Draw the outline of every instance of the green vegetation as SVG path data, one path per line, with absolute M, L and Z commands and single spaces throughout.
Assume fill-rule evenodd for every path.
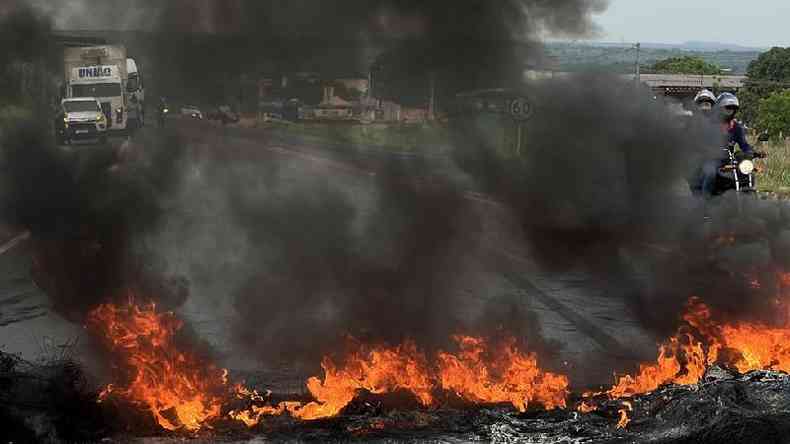
M 716 75 L 721 72 L 721 68 L 714 64 L 707 62 L 701 58 L 692 56 L 683 56 L 681 57 L 674 57 L 658 61 L 649 68 L 649 71 L 662 74 L 689 74 L 712 75 Z
M 762 54 L 750 64 L 747 73 L 749 80 L 745 88 L 739 93 L 742 107 L 741 116 L 747 122 L 757 122 L 767 119 L 759 116 L 763 100 L 775 93 L 780 92 L 790 86 L 790 48 L 780 48 L 776 47 Z
M 762 147 L 760 148 L 769 153 L 769 157 L 763 160 L 758 162 L 764 170 L 758 177 L 758 186 L 761 191 L 775 193 L 785 196 L 790 196 L 790 144 L 784 142 L 780 142 Z
M 760 100 L 758 107 L 758 112 L 756 122 L 761 131 L 767 132 L 773 138 L 784 138 L 784 136 L 790 135 L 790 90 L 783 90 L 772 93 L 770 96 Z

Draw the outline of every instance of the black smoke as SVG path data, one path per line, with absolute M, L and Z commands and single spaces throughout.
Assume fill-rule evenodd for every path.
M 785 204 L 760 201 L 752 195 L 735 196 L 734 192 L 707 202 L 690 195 L 688 183 L 704 160 L 718 155 L 725 142 L 719 122 L 673 115 L 662 97 L 617 78 L 580 75 L 568 78 L 542 81 L 537 87 L 522 89 L 511 94 L 529 97 L 535 110 L 532 118 L 523 125 L 525 154 L 516 160 L 498 155 L 490 134 L 477 116 L 460 116 L 455 126 L 457 162 L 490 193 L 502 197 L 512 209 L 532 255 L 544 269 L 559 272 L 583 270 L 611 283 L 613 297 L 623 299 L 645 327 L 661 336 L 672 333 L 690 296 L 698 296 L 725 319 L 775 320 L 775 297 L 779 293 L 777 271 L 786 270 L 790 264 L 783 253 L 788 221 Z
M 374 180 L 352 185 L 332 172 L 306 172 L 303 177 L 288 177 L 294 165 L 279 166 L 276 159 L 251 159 L 230 147 L 239 142 L 222 139 L 208 142 L 222 152 L 199 166 L 205 181 L 195 192 L 184 184 L 180 215 L 172 215 L 173 224 L 197 235 L 191 240 L 181 232 L 165 235 L 163 239 L 179 238 L 187 248 L 208 251 L 202 229 L 217 230 L 216 244 L 226 239 L 243 239 L 241 249 L 191 257 L 185 267 L 192 281 L 229 280 L 240 283 L 229 288 L 236 314 L 232 334 L 247 349 L 262 357 L 315 357 L 318 352 L 336 347 L 342 334 L 352 334 L 374 340 L 396 341 L 409 337 L 431 346 L 458 331 L 519 324 L 539 343 L 534 322 L 528 325 L 522 310 L 483 309 L 490 317 L 464 316 L 459 279 L 480 266 L 475 260 L 481 215 L 471 209 L 455 171 L 431 176 L 426 186 L 422 173 L 436 168 L 418 159 L 408 162 L 388 157 L 371 161 L 352 146 L 336 153 L 335 160 L 379 170 Z M 279 71 L 318 70 L 330 77 L 369 67 L 376 54 L 395 54 L 389 73 L 394 88 L 433 73 L 442 98 L 470 88 L 518 84 L 525 61 L 542 56 L 534 40 L 541 26 L 561 34 L 588 34 L 596 30 L 589 17 L 602 6 L 602 2 L 560 2 L 555 6 L 533 1 L 482 2 L 478 1 L 448 2 L 246 2 L 169 3 L 153 9 L 159 29 L 146 49 L 157 74 L 156 89 L 211 102 L 232 94 L 223 90 L 241 72 L 260 75 Z M 228 271 L 229 263 L 238 264 L 235 271 Z M 190 13 L 203 18 L 190 22 Z M 209 201 L 219 202 L 211 212 Z

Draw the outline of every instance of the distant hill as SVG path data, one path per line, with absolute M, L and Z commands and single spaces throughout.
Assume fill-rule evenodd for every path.
M 716 52 L 721 51 L 744 52 L 762 52 L 768 50 L 769 48 L 750 47 L 727 43 L 695 41 L 690 41 L 682 43 L 665 43 L 641 42 L 642 48 L 650 49 L 673 50 L 703 52 Z M 590 46 L 599 47 L 623 48 L 632 46 L 632 43 L 612 42 L 594 42 L 590 41 L 584 43 Z
M 636 58 L 636 52 L 631 44 L 606 42 L 555 42 L 546 42 L 545 49 L 555 69 L 563 71 L 601 71 L 622 74 L 633 72 Z M 690 42 L 680 45 L 643 43 L 640 55 L 640 63 L 645 70 L 658 61 L 673 57 L 694 56 L 729 70 L 728 74 L 741 75 L 746 73 L 749 63 L 757 58 L 763 50 L 715 43 Z

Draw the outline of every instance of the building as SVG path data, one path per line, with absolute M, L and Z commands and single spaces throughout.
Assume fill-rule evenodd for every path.
M 333 86 L 325 86 L 322 102 L 313 108 L 313 117 L 317 120 L 352 120 L 354 116 L 354 104 L 351 102 L 339 97 L 334 94 L 335 90 Z

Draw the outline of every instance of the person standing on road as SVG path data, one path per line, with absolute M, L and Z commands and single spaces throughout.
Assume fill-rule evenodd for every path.
M 131 137 L 137 129 L 141 127 L 141 107 L 136 95 L 132 95 L 130 101 L 128 108 L 127 115 L 127 131 Z

